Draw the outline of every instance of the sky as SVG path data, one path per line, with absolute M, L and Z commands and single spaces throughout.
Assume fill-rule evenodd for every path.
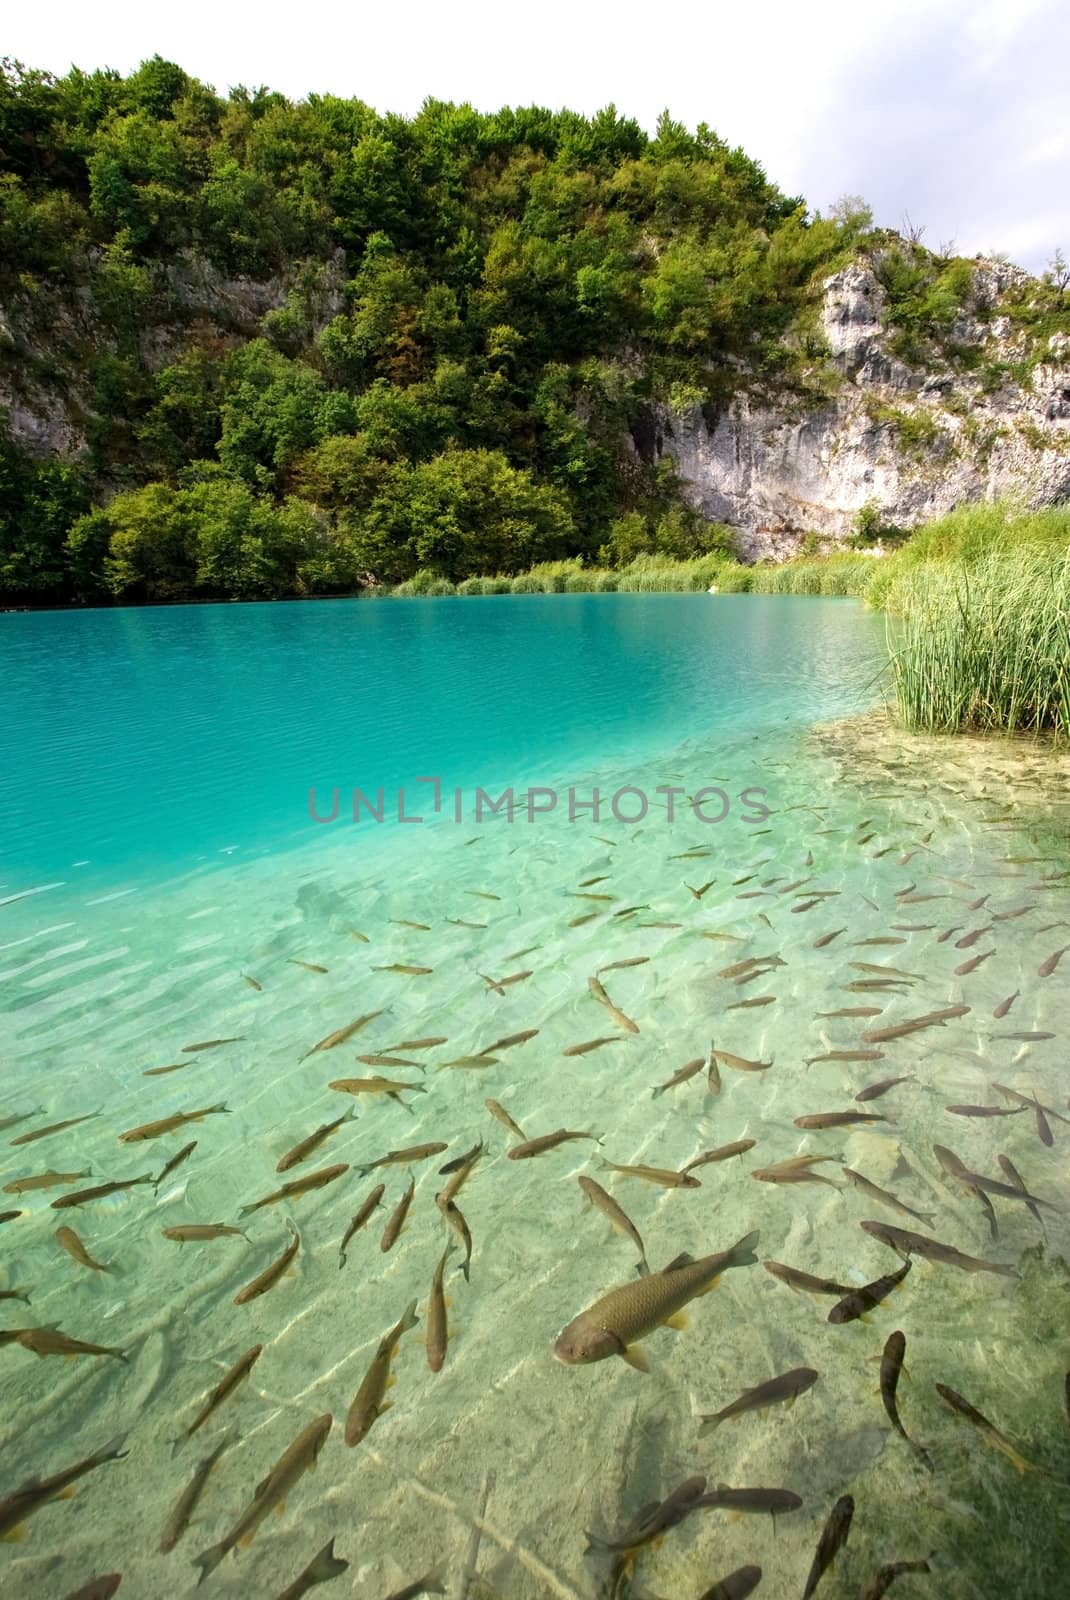
M 62 73 L 71 65 L 129 70 L 156 52 L 225 93 L 234 84 L 265 85 L 297 99 L 310 92 L 355 96 L 380 110 L 414 114 L 427 96 L 493 110 L 507 104 L 566 107 L 589 114 L 611 103 L 651 132 L 663 108 L 692 128 L 702 121 L 760 162 L 773 182 L 818 210 L 849 194 L 864 196 L 881 225 L 903 228 L 907 216 L 932 248 L 952 243 L 961 255 L 1000 251 L 1034 271 L 1042 270 L 1058 245 L 1070 255 L 1070 7 L 1062 0 L 855 0 L 677 0 L 668 8 L 626 0 L 541 0 L 521 6 L 501 0 L 408 0 L 407 4 L 262 0 L 255 10 L 196 0 L 157 9 L 133 0 L 50 0 L 49 5 L 12 8 L 5 20 L 0 50 L 25 64 Z

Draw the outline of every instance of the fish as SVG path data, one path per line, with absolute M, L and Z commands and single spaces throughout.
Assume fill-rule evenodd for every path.
M 497 1064 L 497 1058 L 483 1053 L 472 1055 L 464 1055 L 438 1064 L 437 1070 L 476 1069 L 484 1069 Z
M 390 918 L 391 924 L 407 927 L 419 931 L 431 931 L 430 926 L 407 919 Z
M 256 1344 L 240 1356 L 228 1370 L 220 1381 L 209 1393 L 192 1422 L 175 1443 L 171 1454 L 176 1453 L 183 1443 L 189 1439 L 250 1374 L 264 1348 L 262 1344 Z
M 155 1181 L 154 1186 L 157 1190 L 164 1180 L 189 1158 L 198 1145 L 195 1139 L 185 1146 L 167 1161 Z
M 110 1356 L 126 1363 L 128 1359 L 124 1352 L 116 1347 L 108 1347 L 74 1338 L 62 1332 L 57 1325 L 17 1330 L 16 1341 L 42 1359 L 50 1355 L 75 1356 L 81 1355 Z
M 1044 978 L 1050 976 L 1054 973 L 1063 955 L 1070 949 L 1070 944 L 1054 952 L 1041 963 L 1037 969 L 1037 976 Z
M 913 1255 L 973 1273 L 982 1272 L 1017 1278 L 1019 1274 L 1014 1266 L 979 1260 L 928 1236 L 896 1228 L 882 1222 L 865 1220 L 859 1224 L 864 1230 L 903 1255 Z
M 703 1165 L 719 1162 L 744 1153 L 755 1146 L 756 1141 L 752 1139 L 741 1139 L 720 1147 L 704 1152 L 684 1165 L 682 1172 L 687 1173 Z
M 244 1216 L 285 1199 L 296 1199 L 302 1195 L 324 1187 L 338 1178 L 349 1170 L 349 1163 L 340 1163 L 308 1174 L 284 1184 L 281 1188 L 258 1200 L 240 1207 L 239 1216 Z
M 335 1535 L 328 1542 L 285 1590 L 280 1593 L 276 1600 L 303 1600 L 303 1596 L 312 1588 L 337 1576 L 348 1569 L 350 1563 L 341 1558 L 335 1556 L 333 1547 Z
M 385 1191 L 385 1184 L 379 1183 L 371 1192 L 350 1221 L 340 1246 L 339 1270 L 346 1264 L 346 1247 L 352 1238 L 366 1223 L 380 1202 Z
M 62 1173 L 53 1171 L 10 1182 L 3 1186 L 3 1192 L 18 1195 L 44 1190 L 64 1184 L 68 1184 L 91 1174 L 91 1169 L 73 1173 Z
M 719 979 L 731 981 L 740 976 L 745 976 L 758 969 L 771 969 L 786 965 L 782 958 L 776 955 L 746 958 L 725 968 L 718 971 L 716 975 Z
M 990 931 L 991 925 L 985 925 L 985 926 L 972 930 L 959 939 L 955 941 L 955 948 L 962 949 L 969 948 Z
M 287 964 L 294 964 L 314 974 L 327 974 L 328 969 L 321 965 L 308 962 L 294 958 L 287 958 Z
M 390 1369 L 396 1349 L 404 1333 L 416 1326 L 418 1319 L 416 1312 L 417 1301 L 413 1300 L 393 1328 L 381 1339 L 374 1357 L 348 1411 L 345 1427 L 345 1444 L 353 1448 L 365 1437 L 375 1422 L 390 1407 L 384 1398 L 391 1381 Z
M 589 1131 L 578 1131 L 559 1129 L 554 1132 L 533 1138 L 512 1147 L 508 1152 L 508 1159 L 518 1160 L 531 1158 L 558 1147 L 562 1143 L 578 1139 L 589 1139 L 601 1144 L 602 1138 Z
M 263 987 L 261 983 L 254 978 L 244 973 L 241 976 L 248 986 L 257 992 L 262 992 Z
M 232 1550 L 242 1543 L 250 1542 L 259 1526 L 275 1506 L 280 1505 L 306 1472 L 312 1470 L 332 1428 L 333 1419 L 330 1413 L 325 1413 L 308 1425 L 286 1449 L 266 1476 L 256 1488 L 253 1500 L 234 1526 L 223 1539 L 194 1558 L 194 1563 L 200 1570 L 198 1586 Z
M 883 1564 L 866 1587 L 862 1595 L 862 1600 L 882 1600 L 897 1577 L 906 1574 L 920 1573 L 929 1574 L 931 1570 L 928 1559 L 895 1561 Z
M 43 1506 L 60 1497 L 76 1481 L 102 1465 L 125 1458 L 129 1452 L 124 1448 L 126 1435 L 120 1433 L 99 1451 L 48 1477 L 35 1477 L 0 1500 L 0 1540 L 18 1540 L 21 1536 L 22 1524 Z
M 499 1039 L 477 1054 L 481 1056 L 492 1056 L 501 1050 L 524 1044 L 536 1036 L 540 1030 L 536 1028 L 524 1030 L 511 1034 Z
M 193 1062 L 182 1062 L 144 1070 L 142 1075 L 147 1076 L 154 1076 L 167 1075 L 177 1070 L 183 1070 L 193 1065 Z
M 285 1273 L 299 1252 L 301 1244 L 300 1236 L 295 1226 L 287 1219 L 292 1238 L 290 1242 L 284 1249 L 280 1256 L 238 1292 L 234 1299 L 234 1304 L 245 1304 L 257 1298 L 271 1289 Z
M 524 1140 L 526 1136 L 523 1130 L 497 1101 L 492 1099 L 487 1099 L 484 1103 L 486 1108 L 494 1118 L 520 1139 Z
M 1054 1032 L 1033 1030 L 990 1034 L 989 1038 L 995 1040 L 1005 1040 L 1028 1043 L 1048 1041 L 1058 1037 Z
M 854 1096 L 855 1101 L 862 1103 L 881 1097 L 902 1082 L 914 1081 L 913 1075 L 902 1075 L 878 1081 L 878 1082 L 866 1087 Z
M 865 962 L 848 962 L 849 967 L 870 975 L 895 978 L 907 981 L 921 981 L 925 975 L 909 972 L 901 969 Z
M 570 920 L 568 924 L 570 928 L 581 926 L 595 919 L 600 914 L 596 911 L 592 911 L 582 914 Z
M 379 1159 L 361 1166 L 357 1169 L 361 1178 L 373 1171 L 391 1165 L 402 1165 L 425 1160 L 448 1149 L 448 1142 L 437 1141 L 424 1144 L 391 1151 Z
M 995 948 L 979 954 L 955 967 L 953 971 L 955 976 L 967 976 L 978 968 L 995 953 Z
M 370 1013 L 362 1015 L 353 1022 L 331 1033 L 312 1047 L 301 1060 L 315 1053 L 335 1048 L 346 1042 L 373 1020 L 385 1012 L 381 1009 Z
M 464 1248 L 465 1256 L 461 1269 L 466 1281 L 470 1282 L 470 1264 L 472 1252 L 472 1237 L 465 1218 L 453 1200 L 442 1193 L 434 1198 L 447 1224 L 454 1231 Z
M 99 1116 L 102 1112 L 99 1111 L 68 1119 L 62 1121 L 17 1137 L 9 1142 L 12 1147 L 21 1146 L 41 1139 Z M 38 1113 L 28 1113 L 16 1118 L 12 1122 L 24 1120 L 25 1116 L 34 1115 Z
M 818 949 L 826 947 L 847 930 L 841 927 L 840 929 L 834 930 L 819 937 L 813 943 L 813 948 Z
M 813 1167 L 820 1163 L 835 1160 L 834 1156 L 800 1155 L 785 1160 L 765 1168 L 751 1170 L 750 1176 L 759 1181 L 774 1183 L 799 1183 L 810 1182 L 821 1183 L 836 1188 L 842 1187 L 832 1180 L 813 1171 Z
M 112 1573 L 93 1579 L 66 1597 L 66 1600 L 111 1600 L 122 1582 L 122 1573 Z
M 707 1085 L 710 1095 L 719 1095 L 722 1088 L 722 1082 L 719 1067 L 711 1041 L 711 1046 L 706 1058 L 707 1078 Z
M 948 1386 L 937 1382 L 934 1387 L 948 1405 L 976 1428 L 987 1445 L 1005 1455 L 1020 1474 L 1037 1469 L 1035 1464 L 1025 1459 L 1006 1436 L 990 1422 L 960 1394 Z
M 999 1180 L 991 1179 L 967 1169 L 951 1151 L 940 1145 L 934 1145 L 933 1149 L 945 1170 L 952 1176 L 965 1184 L 967 1188 L 972 1188 L 1004 1198 L 1021 1200 L 1049 1210 L 1060 1211 L 1060 1207 L 1018 1188 L 1015 1184 L 1005 1184 Z
M 621 1165 L 603 1159 L 601 1165 L 603 1169 L 616 1171 L 625 1176 L 636 1177 L 653 1184 L 668 1188 L 691 1188 L 700 1186 L 699 1180 L 692 1177 L 685 1171 L 677 1171 L 670 1169 L 662 1169 L 644 1165 Z
M 426 1070 L 421 1062 L 411 1061 L 407 1058 L 389 1054 L 368 1054 L 359 1056 L 355 1057 L 359 1064 L 380 1068 L 384 1067 L 393 1069 L 400 1068 L 412 1068 L 422 1071 Z
M 446 921 L 452 924 L 468 928 L 481 930 L 487 928 L 488 924 L 481 924 L 461 919 L 451 918 L 447 918 Z
M 555 1341 L 554 1356 L 567 1365 L 587 1364 L 618 1355 L 639 1371 L 648 1371 L 645 1355 L 636 1347 L 638 1342 L 664 1323 L 680 1326 L 679 1316 L 686 1303 L 710 1290 L 722 1272 L 730 1268 L 756 1264 L 755 1248 L 759 1235 L 756 1229 L 728 1250 L 696 1260 L 684 1252 L 662 1269 L 607 1293 L 568 1324 Z
M 0 1224 L 2 1224 L 15 1220 L 24 1214 L 21 1210 L 6 1210 L 0 1213 Z
M 608 995 L 600 981 L 596 976 L 588 977 L 588 986 L 591 992 L 600 1003 L 605 1006 L 616 1025 L 625 1031 L 636 1034 L 640 1031 L 638 1025 L 617 1008 Z
M 371 969 L 402 975 L 414 976 L 431 974 L 435 970 L 429 967 L 410 964 L 398 963 L 375 966 Z
M 560 1053 L 565 1057 L 573 1057 L 587 1054 L 608 1044 L 622 1042 L 617 1036 L 607 1037 L 603 1036 L 592 1040 L 586 1041 L 566 1048 Z
M 848 1007 L 831 1012 L 817 1013 L 818 1018 L 863 1018 L 881 1014 L 884 1008 L 880 1007 Z
M 435 1197 L 440 1209 L 454 1199 L 468 1179 L 481 1159 L 485 1149 L 485 1143 L 481 1140 L 460 1158 L 447 1164 L 440 1170 L 440 1176 L 448 1176 L 449 1180 L 440 1193 Z
M 894 1428 L 919 1456 L 929 1471 L 934 1470 L 932 1461 L 927 1452 L 907 1435 L 898 1413 L 897 1402 L 897 1388 L 905 1353 L 905 1335 L 898 1330 L 889 1335 L 882 1352 L 880 1370 L 880 1393 L 885 1410 Z
M 633 1242 L 641 1255 L 636 1270 L 643 1276 L 649 1275 L 650 1271 L 642 1238 L 637 1229 L 618 1203 L 603 1187 L 590 1177 L 580 1175 L 577 1181 L 589 1204 L 600 1210 L 607 1218 L 613 1228 Z
M 820 1537 L 803 1593 L 802 1600 L 810 1600 L 818 1586 L 821 1578 L 847 1540 L 854 1512 L 854 1498 L 846 1493 L 836 1501 Z
M 773 1066 L 772 1058 L 767 1062 L 745 1058 L 727 1051 L 715 1049 L 711 1046 L 709 1054 L 720 1063 L 742 1072 L 755 1072 L 767 1070 Z
M 934 1214 L 915 1210 L 904 1203 L 894 1194 L 880 1187 L 853 1169 L 844 1166 L 840 1169 L 850 1184 L 867 1196 L 889 1206 L 900 1214 L 908 1216 L 923 1223 L 930 1228 L 934 1225 Z
M 1000 1166 L 1007 1176 L 1011 1184 L 1022 1191 L 1023 1200 L 1029 1210 L 1039 1224 L 1046 1238 L 1046 1225 L 1035 1200 L 1028 1193 L 1024 1182 L 1014 1165 L 1006 1155 L 1000 1153 L 998 1160 Z
M 0 1131 L 4 1131 L 32 1117 L 43 1114 L 44 1108 L 38 1107 L 27 1112 L 17 1113 L 0 1118 Z
M 834 1324 L 841 1324 L 858 1319 L 875 1308 L 900 1284 L 912 1268 L 912 1262 L 908 1255 L 901 1268 L 870 1283 L 853 1290 L 830 1309 L 827 1320 Z
M 717 1489 L 702 1496 L 698 1504 L 704 1507 L 719 1508 L 736 1512 L 767 1513 L 774 1516 L 799 1509 L 803 1503 L 801 1497 L 792 1491 L 780 1488 L 753 1487 L 735 1488 L 718 1484 Z
M 716 884 L 717 880 L 710 880 L 700 887 L 697 888 L 685 882 L 685 886 L 696 901 L 700 901 L 709 890 Z
M 652 959 L 648 956 L 633 956 L 612 961 L 597 969 L 596 976 L 604 972 L 625 969 L 648 963 Z
M 380 1242 L 380 1250 L 386 1254 L 393 1246 L 402 1231 L 413 1198 L 415 1187 L 415 1177 L 410 1177 L 409 1185 L 389 1217 Z
M 230 1114 L 229 1108 L 223 1103 L 189 1112 L 175 1114 L 137 1127 L 119 1135 L 119 1141 L 125 1143 L 140 1142 L 158 1137 L 174 1131 L 188 1123 L 201 1120 L 208 1115 L 217 1114 Z
M 1005 1086 L 993 1082 L 992 1086 L 996 1091 L 1026 1107 L 1035 1109 L 1039 1107 L 1046 1115 L 1064 1123 L 1070 1122 L 1070 1120 L 1049 1106 L 1042 1105 L 1033 1097 L 1023 1095 L 1019 1092 Z
M 194 1053 L 215 1048 L 233 1042 L 238 1042 L 245 1036 L 234 1036 L 232 1037 L 213 1039 L 196 1043 L 182 1048 L 182 1053 Z
M 762 995 L 748 998 L 731 1004 L 725 1007 L 726 1012 L 736 1009 L 741 1009 L 761 1007 L 769 1004 L 776 1003 L 777 996 L 768 996 Z
M 700 1072 L 707 1063 L 707 1057 L 699 1057 L 683 1065 L 668 1081 L 652 1088 L 652 1098 L 656 1098 L 661 1094 L 689 1080 Z
M 869 1062 L 884 1059 L 884 1052 L 877 1050 L 833 1050 L 805 1061 L 806 1066 L 828 1061 L 853 1062 Z
M 386 1600 L 415 1600 L 418 1596 L 428 1594 L 442 1594 L 446 1593 L 442 1578 L 442 1574 L 440 1568 L 433 1568 L 416 1580 L 391 1593 Z
M 752 1564 L 739 1567 L 717 1582 L 700 1596 L 698 1600 L 746 1600 L 762 1580 L 762 1567 Z
M 933 1026 L 941 1026 L 948 1020 L 967 1014 L 971 1008 L 965 1005 L 952 1005 L 916 1018 L 910 1019 L 882 1028 L 864 1031 L 861 1036 L 862 1042 L 867 1045 L 882 1043 L 901 1038 Z
M 185 1224 L 163 1229 L 162 1233 L 165 1238 L 183 1244 L 187 1242 L 205 1242 L 227 1236 L 240 1236 L 247 1239 L 245 1232 L 238 1227 L 221 1223 Z
M 406 1040 L 387 1048 L 392 1053 L 429 1049 L 445 1044 L 449 1039 L 445 1036 L 431 1036 L 410 1040 Z
M 280 1158 L 275 1170 L 281 1173 L 300 1163 L 334 1132 L 345 1123 L 356 1118 L 355 1108 L 351 1107 L 340 1117 L 322 1125 L 292 1147 Z
M 0 1290 L 0 1302 L 11 1300 L 18 1300 L 28 1305 L 31 1303 L 29 1292 L 17 1287 L 11 1287 L 9 1288 Z
M 807 1367 L 799 1367 L 778 1375 L 746 1391 L 730 1404 L 718 1412 L 700 1415 L 700 1434 L 710 1432 L 723 1423 L 752 1411 L 762 1410 L 779 1403 L 792 1403 L 798 1396 L 811 1388 L 818 1380 L 819 1372 Z
M 993 913 L 993 921 L 1013 920 L 1018 918 L 1032 910 L 1037 908 L 1039 903 L 1029 903 L 1003 912 Z
M 439 1175 L 449 1175 L 471 1166 L 480 1158 L 485 1148 L 482 1138 L 467 1151 L 458 1156 L 453 1158 L 439 1169 Z M 442 1145 L 443 1150 L 449 1145 Z
M 607 1538 L 587 1531 L 587 1553 L 594 1549 L 613 1553 L 634 1551 L 676 1526 L 696 1507 L 707 1486 L 706 1476 L 694 1475 L 679 1485 L 661 1502 L 656 1501 L 641 1508 L 631 1525 L 615 1538 Z
M 794 1125 L 802 1129 L 827 1129 L 879 1122 L 887 1122 L 894 1119 L 878 1114 L 868 1113 L 858 1113 L 848 1110 L 809 1114 L 793 1119 Z
M 981 1118 L 1001 1117 L 1020 1114 L 1026 1107 L 1007 1108 L 967 1104 L 946 1105 L 945 1110 L 954 1114 L 968 1117 Z
M 158 1547 L 161 1553 L 168 1553 L 173 1550 L 187 1528 L 208 1478 L 222 1454 L 237 1441 L 236 1435 L 232 1433 L 223 1436 L 213 1449 L 199 1463 L 171 1513 Z
M 400 1094 L 407 1092 L 427 1092 L 424 1086 L 406 1082 L 387 1079 L 380 1076 L 374 1076 L 370 1078 L 356 1078 L 333 1080 L 327 1086 L 334 1091 L 355 1094 L 384 1094 L 400 1103 Z
M 51 1202 L 51 1208 L 56 1209 L 76 1208 L 95 1199 L 105 1198 L 115 1193 L 122 1192 L 138 1185 L 155 1182 L 153 1175 L 149 1173 L 134 1179 L 112 1181 L 84 1190 L 66 1194 Z
M 92 1270 L 105 1272 L 113 1270 L 108 1266 L 97 1262 L 89 1253 L 86 1247 L 75 1232 L 68 1227 L 62 1226 L 55 1231 L 54 1236 L 62 1248 L 78 1263 Z
M 455 1247 L 454 1240 L 449 1240 L 434 1272 L 426 1315 L 425 1330 L 425 1346 L 429 1368 L 436 1373 L 443 1367 L 448 1347 L 448 1333 L 447 1310 L 443 1284 L 443 1275 L 448 1257 Z

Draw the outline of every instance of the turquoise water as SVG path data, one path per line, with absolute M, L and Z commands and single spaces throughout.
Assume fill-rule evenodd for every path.
M 122 1573 L 121 1598 L 193 1594 L 201 1556 L 227 1538 L 286 1448 L 318 1417 L 334 1419 L 314 1477 L 300 1476 L 251 1542 L 212 1565 L 198 1593 L 279 1596 L 330 1538 L 348 1567 L 330 1593 L 387 1597 L 433 1568 L 451 1597 L 695 1596 L 744 1563 L 762 1566 L 761 1597 L 800 1595 L 826 1516 L 844 1492 L 857 1502 L 850 1540 L 820 1592 L 857 1596 L 883 1563 L 931 1556 L 932 1576 L 899 1579 L 902 1596 L 1060 1595 L 1070 1528 L 1070 1440 L 1061 1406 L 1068 1347 L 1067 1037 L 1070 901 L 1066 771 L 1031 748 L 913 740 L 847 717 L 875 702 L 882 624 L 847 601 L 703 596 L 560 596 L 0 617 L 0 685 L 8 760 L 0 782 L 0 1027 L 2 1194 L 0 1287 L 30 1294 L 0 1301 L 0 1334 L 51 1327 L 127 1357 L 39 1355 L 17 1338 L 0 1339 L 1 1497 L 84 1460 L 123 1432 L 130 1452 L 25 1519 L 23 1539 L 0 1548 L 3 1595 L 66 1597 L 96 1574 Z M 915 1260 L 900 1290 L 861 1320 L 830 1326 L 831 1299 L 793 1293 L 755 1262 L 688 1307 L 689 1327 L 641 1337 L 649 1375 L 614 1359 L 573 1367 L 553 1359 L 555 1337 L 585 1306 L 635 1278 L 636 1246 L 583 1204 L 579 1176 L 602 1182 L 639 1230 L 651 1265 L 722 1250 L 758 1229 L 757 1254 L 855 1288 L 901 1265 L 861 1221 L 931 1231 L 843 1181 L 840 1163 L 932 1219 L 931 1236 L 1018 1277 Z M 696 1472 L 715 1484 L 791 1489 L 803 1503 L 778 1518 L 698 1510 L 618 1573 L 610 1555 L 585 1552 L 585 1530 L 611 1537 Z M 417 826 L 310 822 L 307 791 L 405 786 L 433 773 L 464 802 Z M 473 792 L 553 783 L 649 796 L 645 817 L 473 816 Z M 458 1250 L 445 1261 L 449 1347 L 438 1371 L 424 1353 L 433 1276 L 452 1233 L 435 1203 L 444 1164 L 484 1139 L 485 1152 L 456 1199 L 473 1241 L 469 1283 Z M 346 1415 L 383 1339 L 415 1299 L 418 1323 L 400 1338 L 386 1409 L 359 1444 L 345 1444 Z M 820 1376 L 800 1398 L 703 1434 L 698 1421 L 774 1375 L 805 1364 Z M 970 1186 L 948 1180 L 934 1143 L 989 1180 L 1005 1154 L 1049 1211 L 993 1196 L 997 1237 Z M 934 1471 L 893 1431 L 876 1392 L 878 1357 L 891 1330 L 905 1331 L 911 1380 L 898 1392 L 902 1420 Z M 747 1139 L 752 1149 L 696 1169 L 697 1187 L 664 1188 L 603 1167 L 603 1160 L 676 1171 L 705 1151 Z M 938 1397 L 936 1381 L 964 1395 L 1034 1466 L 1023 1474 Z M 159 1543 L 196 1466 L 228 1442 L 172 1550 Z M 490 1098 L 531 1138 L 560 1129 L 592 1135 L 519 1162 Z M 256 1344 L 251 1376 L 176 1450 L 213 1386 Z M 1009 1107 L 995 1083 L 1051 1107 L 1049 1143 L 1032 1113 L 964 1117 L 947 1106 Z M 770 1184 L 753 1174 L 800 1154 L 819 1155 L 825 1183 Z M 58 1210 L 54 1198 L 108 1182 L 155 1178 L 194 1139 L 197 1147 L 165 1177 Z M 861 1033 L 951 1007 L 944 1021 L 867 1048 Z M 321 1189 L 244 1212 L 281 1184 L 344 1165 Z M 256 1299 L 235 1298 L 291 1244 L 301 1238 L 291 1270 Z M 701 823 L 686 800 L 704 786 L 725 789 L 728 816 Z M 352 1108 L 357 1114 L 280 1175 L 285 1152 Z M 800 1130 L 796 1117 L 845 1109 L 889 1120 Z M 380 1179 L 383 1202 L 338 1258 L 347 1223 Z M 395 1099 L 331 1086 L 379 1074 L 406 1085 Z M 416 1193 L 396 1244 L 379 1241 L 412 1176 Z M 181 1244 L 163 1231 L 212 1224 L 246 1231 Z M 64 1224 L 106 1272 L 79 1263 L 54 1235 Z M 448 1147 L 362 1174 L 390 1150 Z M 853 1097 L 891 1075 L 905 1080 L 871 1102 Z M 655 1097 L 651 1092 L 695 1059 L 703 1069 Z M 724 1053 L 715 1094 L 705 1067 L 711 1046 Z M 669 824 L 663 785 L 685 790 Z M 8 1142 L 81 1116 L 38 1142 Z

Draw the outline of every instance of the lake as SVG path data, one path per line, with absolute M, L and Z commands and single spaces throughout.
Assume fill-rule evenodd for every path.
M 1036 750 L 910 739 L 879 723 L 884 622 L 849 601 L 774 596 L 579 595 L 116 610 L 0 616 L 0 1046 L 6 1219 L 0 1225 L 3 1302 L 4 1493 L 84 1461 L 123 1433 L 130 1454 L 87 1471 L 73 1501 L 42 1506 L 3 1554 L 5 1594 L 66 1596 L 99 1572 L 121 1572 L 123 1598 L 192 1592 L 279 1595 L 334 1535 L 352 1593 L 386 1597 L 434 1568 L 452 1596 L 698 1596 L 736 1566 L 759 1564 L 769 1596 L 800 1594 L 826 1517 L 844 1492 L 856 1499 L 851 1541 L 822 1592 L 859 1593 L 883 1562 L 932 1557 L 933 1579 L 902 1577 L 896 1591 L 976 1599 L 999 1571 L 1001 1593 L 1057 1595 L 1065 1554 L 1068 1195 L 1065 1081 L 1069 859 Z M 711 1296 L 694 1298 L 679 1329 L 610 1328 L 606 1358 L 585 1364 L 558 1335 L 586 1306 L 678 1258 L 733 1250 Z M 634 1585 L 614 1552 L 641 1509 L 697 1473 L 716 1486 L 783 1488 L 802 1502 L 774 1520 L 707 1504 L 635 1557 Z M 702 1426 L 746 1391 L 802 1366 L 818 1374 L 799 1399 Z M 319 1420 L 317 1476 L 295 1475 L 283 1516 L 271 1515 L 270 1469 Z M 876 1395 L 881 1350 L 900 1329 L 914 1381 L 898 1391 L 903 1439 Z M 226 1447 L 174 1549 L 158 1548 L 182 1489 L 218 1444 Z M 769 1261 L 827 1280 L 833 1294 L 792 1293 Z M 837 1302 L 901 1269 L 909 1271 L 830 1323 Z M 998 1428 L 1002 1447 L 945 1398 L 938 1382 Z M 230 1538 L 265 1483 L 251 1546 Z M 63 1335 L 108 1351 L 63 1359 Z M 198 1424 L 205 1403 L 237 1371 L 231 1393 Z

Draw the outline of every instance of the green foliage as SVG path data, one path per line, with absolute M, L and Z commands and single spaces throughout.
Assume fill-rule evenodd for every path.
M 89 493 L 85 475 L 77 466 L 61 462 L 34 463 L 11 446 L 0 431 L 0 596 L 51 604 L 63 597 L 67 578 L 66 533 L 72 522 L 89 509 Z

